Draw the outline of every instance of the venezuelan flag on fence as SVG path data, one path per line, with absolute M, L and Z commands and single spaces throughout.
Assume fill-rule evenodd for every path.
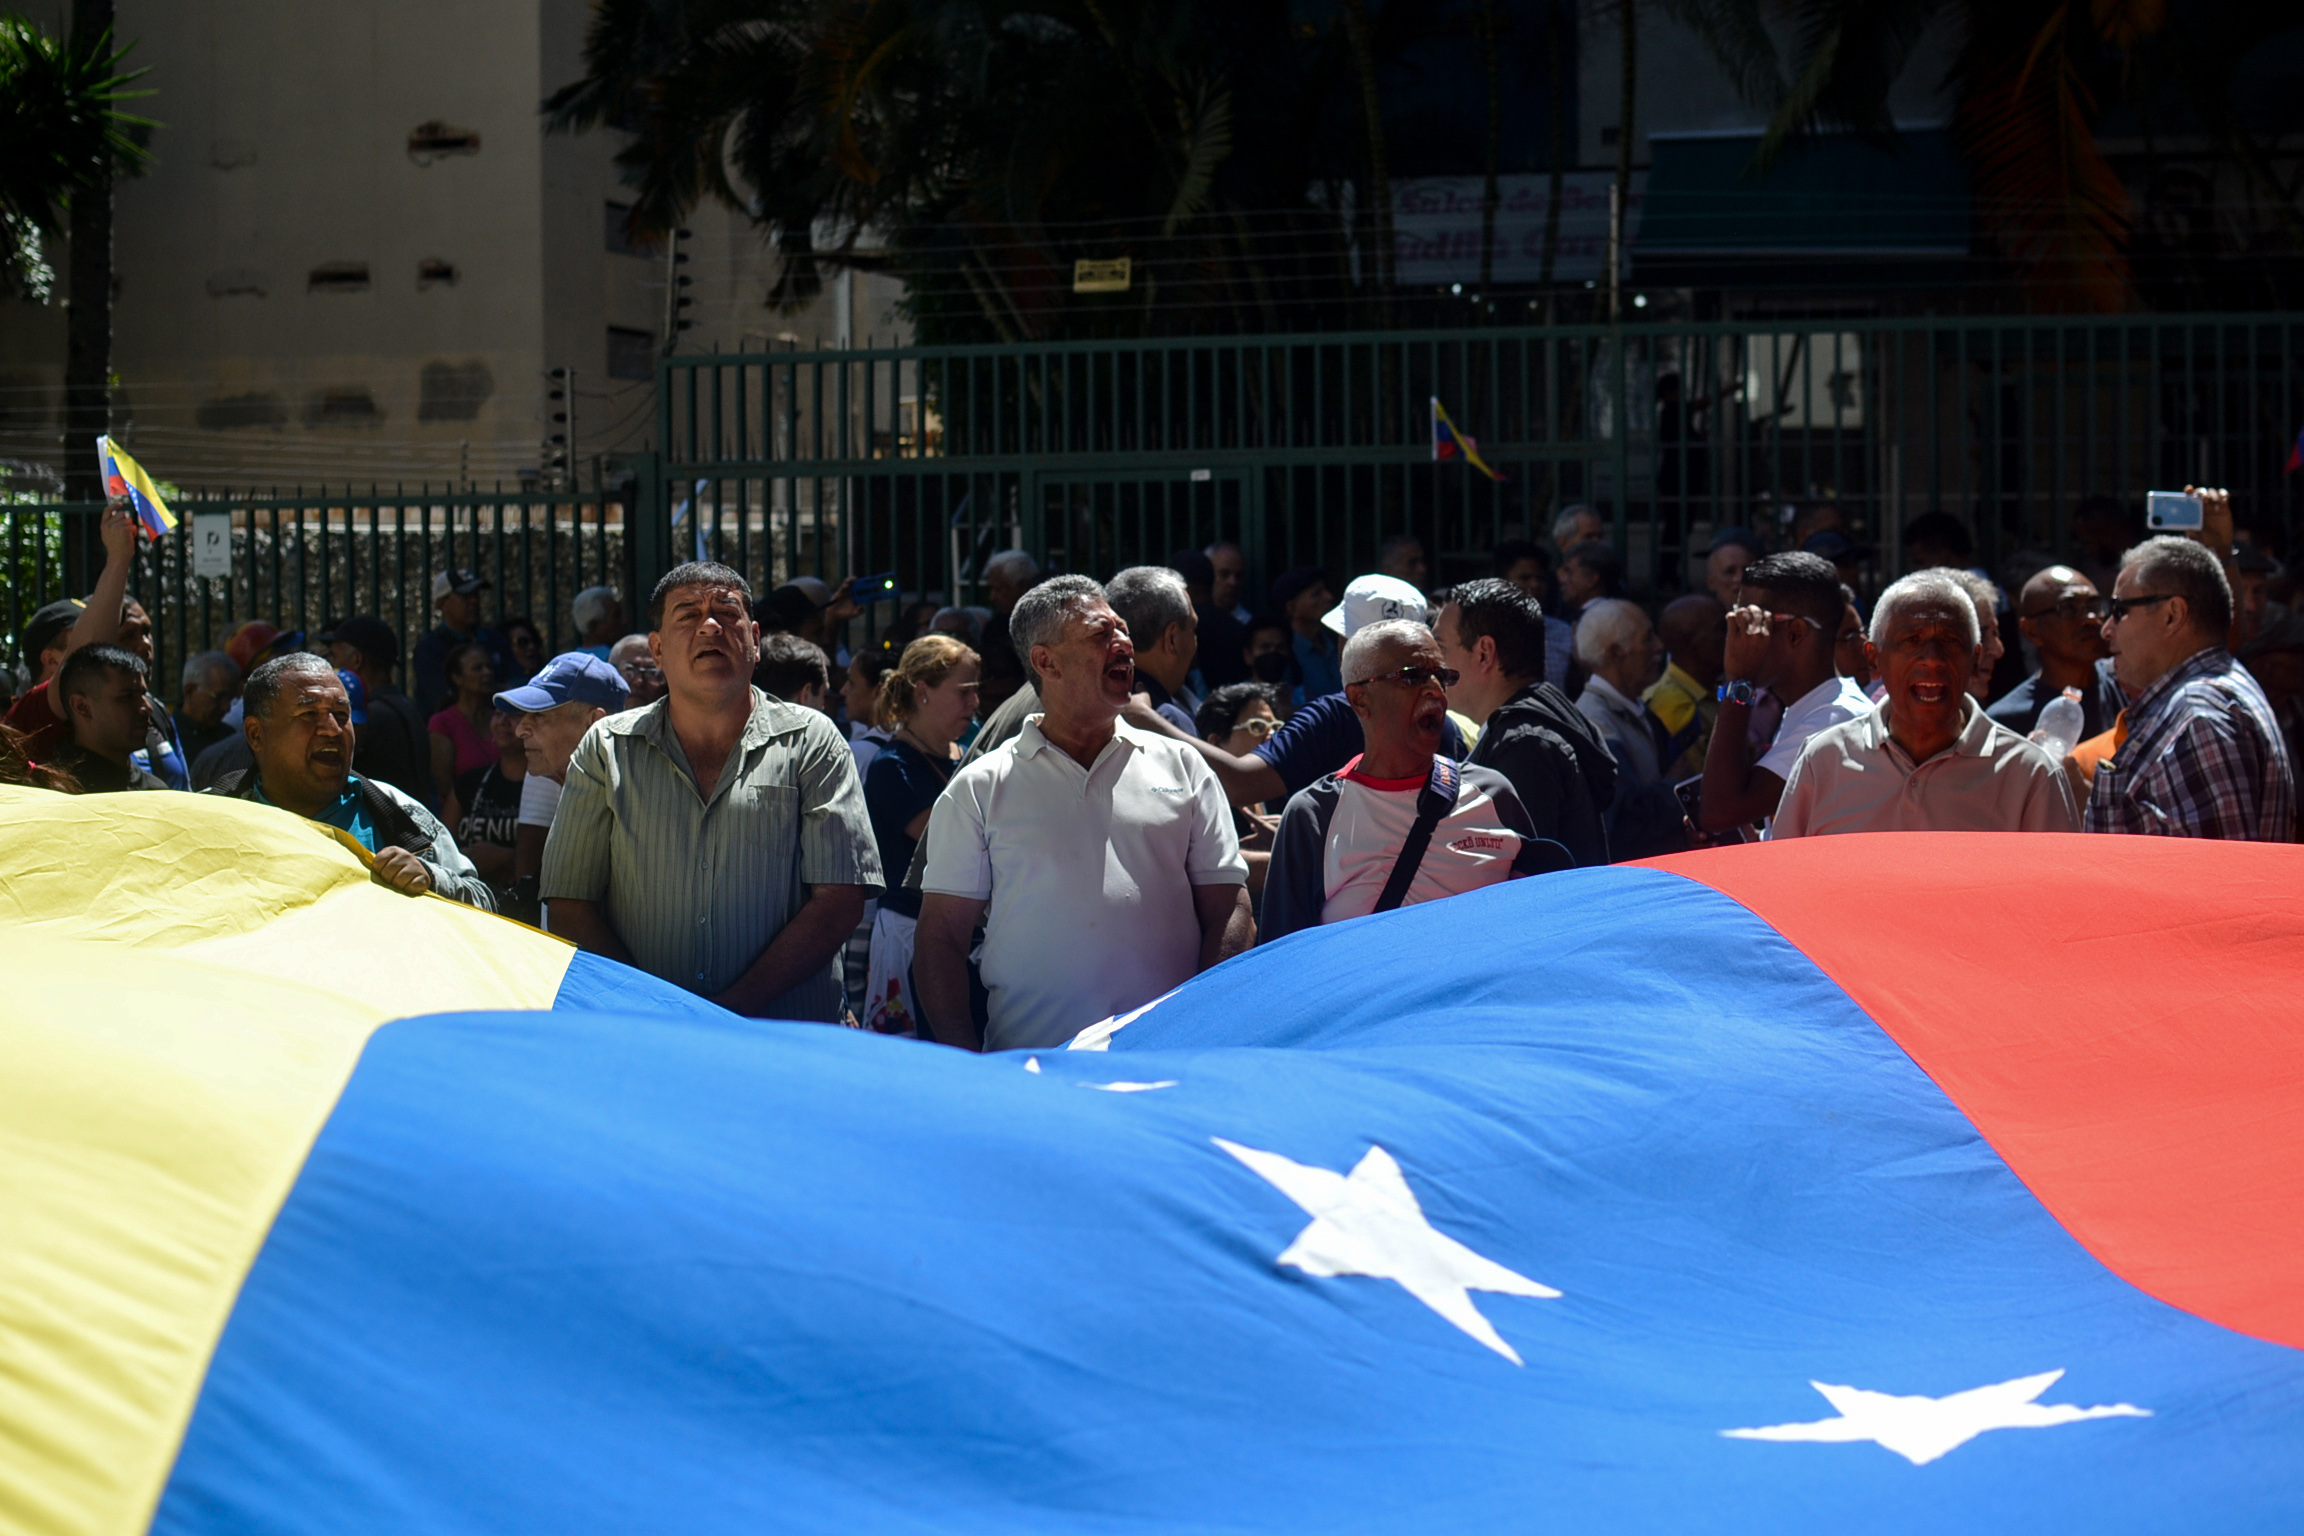
M 127 496 L 149 539 L 156 540 L 176 528 L 178 520 L 166 506 L 150 476 L 134 458 L 114 444 L 110 437 L 100 435 L 96 440 L 99 463 L 103 473 L 108 497 Z
M 1480 455 L 1476 440 L 1456 428 L 1437 395 L 1430 398 L 1432 417 L 1432 457 L 1435 462 L 1444 462 L 1460 457 L 1492 481 L 1505 482 L 1508 478 L 1491 467 Z
M 155 795 L 78 802 L 0 793 L 10 986 L 0 1007 L 0 1526 L 39 1533 L 997 1531 L 2277 1531 L 2304 1529 L 2304 1058 L 2293 965 L 2304 944 L 2296 849 L 2165 840 L 1906 835 L 1801 840 L 1547 877 L 1304 934 L 1254 951 L 1065 1052 L 977 1057 L 843 1030 L 745 1022 L 484 916 L 366 886 L 348 853 L 263 808 Z

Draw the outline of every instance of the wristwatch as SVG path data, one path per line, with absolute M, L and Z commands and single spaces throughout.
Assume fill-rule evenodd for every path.
M 1716 697 L 1719 702 L 1732 702 L 1749 707 L 1755 703 L 1760 690 L 1760 686 L 1749 680 L 1738 679 L 1724 682 L 1717 689 Z

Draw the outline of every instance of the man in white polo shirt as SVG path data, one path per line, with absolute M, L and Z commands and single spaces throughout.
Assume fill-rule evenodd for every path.
M 929 1029 L 943 1043 L 990 1049 L 1057 1046 L 1093 1023 L 1140 1006 L 1255 942 L 1245 875 L 1229 806 L 1213 773 L 1191 746 L 1120 722 L 1136 683 L 1132 642 L 1097 582 L 1065 575 L 1044 582 L 1019 599 L 1009 618 L 1010 636 L 1036 675 L 1043 712 L 1027 717 L 1018 737 L 957 771 L 936 804 L 928 829 L 914 961 L 915 989 Z M 988 1004 L 981 1034 L 971 1007 L 968 949 L 980 920 L 985 931 L 980 963 Z
M 1444 665 L 1440 643 L 1422 623 L 1394 619 L 1362 627 L 1345 645 L 1341 665 L 1345 692 L 1364 729 L 1365 749 L 1342 768 L 1291 796 L 1282 819 L 1264 890 L 1260 940 L 1268 942 L 1298 930 L 1470 892 L 1515 877 L 1573 866 L 1567 847 L 1539 836 L 1510 782 L 1492 769 L 1454 763 L 1440 751 L 1453 671 Z

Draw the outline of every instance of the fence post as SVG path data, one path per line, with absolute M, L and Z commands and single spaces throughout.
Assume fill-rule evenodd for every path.
M 656 451 L 642 451 L 628 456 L 634 487 L 628 536 L 633 571 L 632 600 L 627 610 L 637 615 L 644 612 L 647 599 L 659 578 L 673 565 L 669 508 L 663 456 Z

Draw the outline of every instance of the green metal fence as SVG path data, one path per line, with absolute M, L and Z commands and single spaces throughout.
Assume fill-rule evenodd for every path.
M 2299 512 L 2298 480 L 2281 469 L 2304 409 L 2304 316 L 1969 320 L 1753 320 L 1701 324 L 1072 343 L 671 358 L 661 369 L 658 437 L 666 502 L 688 506 L 672 544 L 720 553 L 758 578 L 896 568 L 905 590 L 975 599 L 984 555 L 1018 543 L 1054 566 L 1096 573 L 1223 537 L 1240 541 L 1256 574 L 1317 562 L 1339 577 L 1370 567 L 1385 536 L 1415 534 L 1433 558 L 1435 580 L 1479 573 L 1499 538 L 1544 532 L 1563 505 L 1588 502 L 1613 522 L 1636 590 L 1677 589 L 1714 527 L 1743 523 L 1780 537 L 1800 514 L 1830 505 L 1858 542 L 1877 544 L 1873 577 L 1893 576 L 1900 530 L 1915 514 L 1948 511 L 1970 525 L 1987 566 L 2071 548 L 2073 508 L 2094 493 L 2140 509 L 2143 491 L 2195 482 L 2231 485 L 2240 512 L 2287 539 Z M 1434 397 L 1506 479 L 1430 458 Z
M 1020 545 L 1053 567 L 1097 574 L 1225 537 L 1242 544 L 1256 582 L 1293 563 L 1319 563 L 1338 579 L 1373 566 L 1382 539 L 1405 532 L 1424 542 L 1436 582 L 1483 573 L 1500 538 L 1545 534 L 1561 507 L 1584 501 L 1612 521 L 1636 591 L 1683 588 L 1713 528 L 1744 523 L 1781 539 L 1796 516 L 1830 507 L 1857 542 L 1876 545 L 1870 579 L 1896 575 L 1900 531 L 1916 514 L 1948 511 L 1974 529 L 1980 562 L 1995 571 L 2074 548 L 2072 514 L 2084 496 L 2108 494 L 2139 513 L 2144 490 L 2196 482 L 2231 486 L 2239 519 L 2293 552 L 2304 479 L 2282 469 L 2304 411 L 2304 315 L 1993 320 L 1748 320 L 1699 324 L 1091 342 L 678 357 L 660 364 L 655 442 L 605 488 L 582 493 L 380 490 L 187 497 L 182 530 L 140 559 L 136 590 L 155 616 L 165 692 L 180 661 L 252 616 L 308 631 L 353 610 L 378 613 L 411 639 L 431 622 L 431 573 L 470 565 L 495 584 L 491 618 L 532 617 L 552 650 L 574 641 L 568 599 L 596 581 L 641 594 L 674 561 L 701 553 L 738 565 L 763 589 L 796 575 L 894 571 L 906 596 L 980 602 L 986 557 Z M 9 633 L 67 586 L 62 557 L 93 523 L 93 506 L 7 507 L 5 619 Z M 1506 478 L 1430 458 L 1434 397 Z M 229 575 L 202 575 L 193 542 L 204 517 L 229 517 Z
M 635 578 L 628 490 L 549 493 L 369 488 L 268 494 L 190 493 L 171 502 L 180 524 L 172 534 L 142 546 L 129 587 L 154 621 L 158 692 L 176 697 L 183 658 L 222 645 L 234 626 L 256 617 L 312 636 L 331 621 L 358 613 L 381 617 L 403 635 L 402 687 L 414 639 L 435 622 L 430 586 L 436 571 L 470 568 L 493 586 L 486 608 L 491 622 L 528 617 L 540 631 L 548 654 L 575 642 L 570 599 L 587 585 L 606 584 L 629 593 Z M 72 545 L 88 546 L 101 503 L 6 506 L 6 579 L 0 606 L 12 638 L 37 607 L 87 583 L 85 557 L 67 582 Z

